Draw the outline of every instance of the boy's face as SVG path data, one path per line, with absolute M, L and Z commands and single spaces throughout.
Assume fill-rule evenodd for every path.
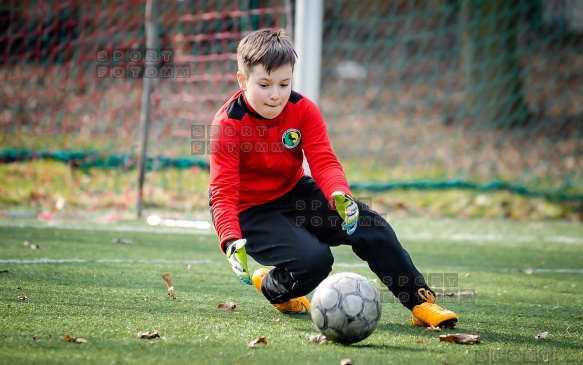
M 266 119 L 272 119 L 278 116 L 282 111 L 289 99 L 291 92 L 291 84 L 293 71 L 291 65 L 285 65 L 273 71 L 269 75 L 262 64 L 254 66 L 247 79 L 241 72 L 237 72 L 237 76 L 240 88 L 244 90 L 245 96 L 247 101 L 256 112 Z

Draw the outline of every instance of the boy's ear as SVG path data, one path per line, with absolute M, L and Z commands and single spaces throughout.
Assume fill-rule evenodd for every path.
M 239 71 L 238 70 L 236 74 L 238 82 L 241 90 L 246 91 L 246 80 L 244 75 Z

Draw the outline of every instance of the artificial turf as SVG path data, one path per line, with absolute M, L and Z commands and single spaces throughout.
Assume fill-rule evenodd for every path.
M 383 316 L 375 332 L 365 340 L 351 346 L 309 343 L 308 336 L 318 334 L 308 315 L 284 315 L 279 313 L 252 287 L 239 283 L 217 246 L 214 234 L 200 234 L 195 230 L 152 227 L 140 222 L 123 222 L 113 225 L 64 222 L 54 226 L 29 220 L 0 218 L 0 364 L 55 364 L 72 363 L 97 364 L 339 364 L 342 359 L 351 358 L 355 364 L 581 363 L 583 359 L 583 263 L 583 230 L 581 225 L 560 221 L 523 222 L 496 220 L 427 219 L 406 217 L 390 221 L 418 267 L 438 292 L 454 293 L 475 291 L 475 295 L 439 297 L 440 304 L 459 313 L 459 326 L 436 334 L 410 325 L 410 315 L 348 247 L 333 248 L 336 257 L 333 272 L 350 271 L 364 275 L 375 283 L 383 299 Z M 472 346 L 439 342 L 439 335 L 454 333 L 479 334 L 481 342 Z M 176 300 L 171 300 L 161 275 L 168 271 L 172 276 Z M 218 310 L 217 305 L 231 300 L 238 306 L 235 311 Z M 143 331 L 157 331 L 160 338 L 138 339 L 136 334 Z M 247 342 L 263 336 L 268 343 L 248 349 Z M 86 339 L 86 343 L 62 342 L 65 335 Z M 549 332 L 547 340 L 535 339 L 542 332 Z M 23 243 L 27 240 L 39 247 L 35 250 Z M 251 260 L 251 270 L 258 265 Z

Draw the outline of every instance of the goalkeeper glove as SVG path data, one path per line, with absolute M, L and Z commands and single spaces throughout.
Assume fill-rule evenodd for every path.
M 346 231 L 349 236 L 356 230 L 359 217 L 359 210 L 357 205 L 355 201 L 348 195 L 340 191 L 337 191 L 332 194 L 337 212 L 343 220 L 342 229 Z
M 252 283 L 247 264 L 247 257 L 245 247 L 246 243 L 246 239 L 234 239 L 229 241 L 225 244 L 226 248 L 226 255 L 229 262 L 233 270 L 239 279 L 246 284 L 251 285 Z

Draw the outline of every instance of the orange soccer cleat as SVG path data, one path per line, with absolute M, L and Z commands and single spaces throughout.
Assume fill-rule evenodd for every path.
M 425 302 L 415 306 L 412 310 L 412 324 L 418 326 L 447 327 L 453 327 L 457 324 L 458 316 L 453 312 L 443 308 L 436 304 L 435 303 L 435 297 L 433 293 L 421 287 L 418 292 L 419 295 Z
M 306 296 L 300 296 L 302 297 L 291 299 L 285 303 L 277 304 L 272 304 L 276 309 L 283 313 L 292 314 L 297 314 L 308 313 L 310 309 L 310 304 Z M 262 292 L 261 287 L 264 276 L 271 271 L 266 268 L 259 268 L 253 273 L 252 277 L 252 281 L 254 285 L 261 294 Z

